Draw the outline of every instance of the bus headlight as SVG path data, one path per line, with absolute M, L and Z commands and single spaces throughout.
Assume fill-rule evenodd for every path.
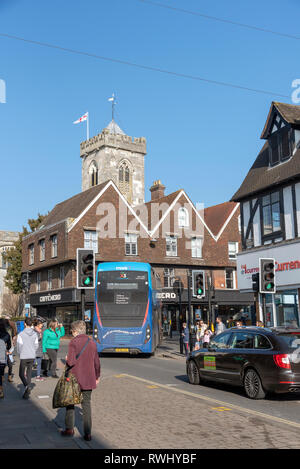
M 150 340 L 151 336 L 151 330 L 149 324 L 146 329 L 146 338 L 145 343 L 146 343 Z

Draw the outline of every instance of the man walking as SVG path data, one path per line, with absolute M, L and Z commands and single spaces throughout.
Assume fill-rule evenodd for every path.
M 31 381 L 33 364 L 36 357 L 36 352 L 38 348 L 38 337 L 36 333 L 32 328 L 32 319 L 28 317 L 25 320 L 25 327 L 22 332 L 18 334 L 17 341 L 17 350 L 20 356 L 20 361 L 19 376 L 25 388 L 23 396 L 24 399 L 28 399 L 30 395 L 31 389 Z
M 217 335 L 224 331 L 226 328 L 225 324 L 223 323 L 221 318 L 219 317 L 217 317 L 216 320 L 216 328 L 215 335 Z

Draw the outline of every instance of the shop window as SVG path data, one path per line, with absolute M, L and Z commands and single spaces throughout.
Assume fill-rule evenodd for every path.
M 274 294 L 275 295 L 274 301 L 275 299 L 276 316 L 277 326 L 282 326 L 299 327 L 299 305 L 298 294 L 297 290 L 289 290 Z

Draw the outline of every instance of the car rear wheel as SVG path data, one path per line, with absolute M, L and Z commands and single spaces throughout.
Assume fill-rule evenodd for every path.
M 192 359 L 188 364 L 188 375 L 189 383 L 195 385 L 199 385 L 200 383 L 200 374 L 198 368 L 196 364 Z
M 253 369 L 248 369 L 245 374 L 244 379 L 244 388 L 247 396 L 252 399 L 261 399 L 265 398 L 266 394 L 262 386 L 260 378 L 257 372 Z

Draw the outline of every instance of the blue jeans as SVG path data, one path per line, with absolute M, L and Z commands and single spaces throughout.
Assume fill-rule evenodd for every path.
M 41 367 L 42 357 L 36 357 L 37 369 L 37 375 L 35 376 L 40 377 L 41 375 Z

